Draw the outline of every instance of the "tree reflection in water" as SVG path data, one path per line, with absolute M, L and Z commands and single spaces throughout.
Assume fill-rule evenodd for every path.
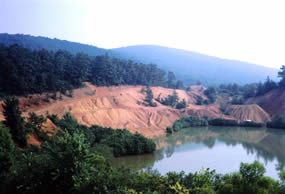
M 189 149 L 182 145 L 195 143 L 199 146 L 205 145 L 209 150 L 215 147 L 217 141 L 225 143 L 228 146 L 236 146 L 240 144 L 246 151 L 248 155 L 250 154 L 254 155 L 258 158 L 262 158 L 266 164 L 275 160 L 279 163 L 275 166 L 277 171 L 285 168 L 285 132 L 284 130 L 252 128 L 228 127 L 200 127 L 198 128 L 188 128 L 168 136 L 155 139 L 158 149 L 154 154 L 149 154 L 137 156 L 129 156 L 115 159 L 115 166 L 125 166 L 133 168 L 140 169 L 153 166 L 155 162 L 172 157 L 174 152 L 178 149 Z

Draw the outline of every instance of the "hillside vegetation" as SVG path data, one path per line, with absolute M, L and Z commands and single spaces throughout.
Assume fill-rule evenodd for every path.
M 262 81 L 268 76 L 276 80 L 276 76 L 278 70 L 257 65 L 238 61 L 222 59 L 201 54 L 189 51 L 182 50 L 158 46 L 148 45 L 142 45 L 126 47 L 108 50 L 89 45 L 62 40 L 46 38 L 47 37 L 38 37 L 27 35 L 20 35 L 0 34 L 0 43 L 9 46 L 16 44 L 32 50 L 37 50 L 46 49 L 52 51 L 64 50 L 73 54 L 84 53 L 93 56 L 103 55 L 107 53 L 110 56 L 114 56 L 120 59 L 133 60 L 139 63 L 152 63 L 156 64 L 161 68 L 167 71 L 173 71 L 176 75 L 177 79 L 182 81 L 187 84 L 196 84 L 198 80 L 205 85 L 217 85 L 223 83 L 233 83 L 244 84 Z
M 12 95 L 16 95 L 41 94 L 45 92 L 60 92 L 62 94 L 72 96 L 72 90 L 83 86 L 83 81 L 88 81 L 98 86 L 123 85 L 158 85 L 162 86 L 167 85 L 166 73 L 153 64 L 149 64 L 135 63 L 131 61 L 127 61 L 105 55 L 93 57 L 80 53 L 74 55 L 66 51 L 61 50 L 54 52 L 46 50 L 33 51 L 22 47 L 18 45 L 14 45 L 7 47 L 0 44 L 0 96 Z M 174 83 L 172 78 L 171 83 Z
M 53 39 L 45 37 L 39 36 L 35 36 L 19 34 L 15 34 L 13 35 L 5 33 L 0 33 L 0 44 L 3 44 L 7 46 L 13 46 L 11 45 L 17 44 L 25 48 L 27 48 L 33 50 L 40 50 L 45 49 L 56 52 L 56 51 L 60 50 L 64 50 L 69 52 L 73 54 L 82 53 L 84 53 L 92 56 L 103 55 L 109 52 L 105 49 L 85 44 L 78 43 L 64 40 L 60 40 L 55 38 Z

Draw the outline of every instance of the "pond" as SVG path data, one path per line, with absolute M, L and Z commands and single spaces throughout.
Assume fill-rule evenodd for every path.
M 223 174 L 238 171 L 241 162 L 251 163 L 256 160 L 262 163 L 266 169 L 266 175 L 271 177 L 277 179 L 280 169 L 284 169 L 285 163 L 285 130 L 258 128 L 221 127 L 204 127 L 202 128 L 188 128 L 168 136 L 155 139 L 157 146 L 157 150 L 155 153 L 136 156 L 130 156 L 117 158 L 112 162 L 115 167 L 123 166 L 138 169 L 143 169 L 150 168 L 164 174 L 170 171 L 174 171 L 178 172 L 183 171 L 187 173 L 199 171 L 204 168 L 209 168 Z

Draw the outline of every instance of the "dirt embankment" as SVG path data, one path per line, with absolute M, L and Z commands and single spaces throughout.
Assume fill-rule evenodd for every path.
M 255 104 L 250 104 L 252 105 L 232 105 L 227 107 L 226 112 L 229 115 L 238 120 L 251 120 L 257 122 L 266 122 L 271 120 L 271 119 L 268 113 L 264 111 L 261 107 Z
M 267 112 L 268 112 L 271 117 L 278 115 L 285 117 L 285 90 L 279 89 L 275 89 L 277 90 L 273 90 L 262 96 L 251 98 L 245 103 L 248 104 L 258 104 Z
M 65 97 L 61 100 L 49 102 L 44 102 L 43 97 L 38 97 L 36 102 L 30 103 L 35 98 L 21 98 L 21 109 L 25 110 L 24 117 L 29 112 L 34 112 L 37 114 L 45 115 L 47 112 L 51 114 L 56 114 L 60 117 L 68 111 L 72 113 L 79 122 L 88 126 L 95 124 L 106 127 L 119 128 L 125 128 L 133 132 L 138 132 L 148 137 L 160 136 L 165 134 L 165 128 L 172 125 L 178 119 L 183 116 L 194 115 L 201 117 L 235 119 L 245 120 L 249 119 L 254 121 L 263 122 L 268 120 L 267 116 L 259 107 L 244 105 L 244 108 L 240 108 L 236 111 L 233 107 L 227 116 L 221 112 L 218 104 L 210 105 L 195 105 L 197 96 L 200 96 L 204 99 L 208 98 L 202 92 L 206 89 L 202 86 L 192 86 L 189 92 L 182 90 L 176 90 L 180 99 L 184 98 L 189 105 L 186 109 L 179 110 L 168 106 L 165 106 L 157 102 L 157 107 L 147 107 L 141 104 L 146 95 L 141 92 L 142 86 L 129 86 L 107 87 L 99 87 L 86 83 L 86 87 L 75 90 L 73 98 Z M 173 93 L 173 89 L 169 89 L 160 87 L 151 87 L 155 98 L 159 96 L 164 98 Z M 0 114 L 0 119 L 3 119 L 3 115 Z

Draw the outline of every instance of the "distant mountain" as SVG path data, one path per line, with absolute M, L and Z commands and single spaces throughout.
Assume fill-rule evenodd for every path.
M 45 49 L 54 51 L 61 50 L 65 50 L 75 54 L 79 52 L 84 53 L 95 56 L 98 55 L 102 55 L 109 51 L 108 50 L 89 45 L 73 42 L 68 41 L 64 40 L 54 39 L 38 36 L 36 36 L 17 34 L 13 35 L 5 33 L 0 33 L 0 44 L 3 44 L 9 46 L 15 44 L 17 44 L 23 47 L 28 48 L 34 50 Z
M 196 83 L 198 80 L 207 85 L 213 85 L 223 83 L 236 83 L 243 84 L 264 81 L 267 76 L 276 81 L 278 69 L 275 69 L 240 61 L 223 59 L 202 54 L 183 50 L 159 46 L 149 45 L 138 45 L 136 46 L 131 46 L 114 49 L 112 48 L 113 54 L 127 59 L 131 59 L 147 63 L 154 63 L 163 69 L 173 71 L 177 75 L 176 77 L 189 84 Z
M 277 80 L 277 75 L 278 69 L 275 69 L 262 66 L 239 61 L 223 59 L 193 52 L 177 49 L 159 46 L 149 45 L 141 45 L 125 47 L 110 50 L 84 44 L 72 42 L 64 40 L 54 39 L 38 36 L 34 36 L 18 34 L 13 35 L 5 33 L 0 34 L 0 44 L 10 45 L 14 44 L 18 44 L 26 48 L 33 49 L 31 50 L 46 49 L 56 51 L 61 49 L 68 51 L 74 54 L 80 52 L 93 56 L 102 55 L 107 53 L 111 56 L 126 59 L 130 59 L 139 62 L 156 64 L 161 68 L 167 71 L 171 71 L 175 72 L 177 78 L 183 81 L 187 84 L 195 84 L 199 81 L 206 85 L 214 85 L 222 83 L 236 83 L 243 84 L 264 81 L 268 75 L 272 80 Z

